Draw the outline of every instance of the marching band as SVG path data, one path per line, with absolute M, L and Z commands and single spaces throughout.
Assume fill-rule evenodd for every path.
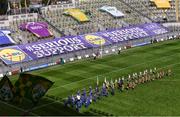
M 161 79 L 172 76 L 172 71 L 170 68 L 167 70 L 163 70 L 165 69 L 158 70 L 155 68 L 153 69 L 147 70 L 147 69 L 142 72 L 137 73 L 133 73 L 132 75 L 129 74 L 127 78 L 124 78 L 124 75 L 122 78 L 116 79 L 113 82 L 112 78 L 110 82 L 106 80 L 106 76 L 101 89 L 100 91 L 99 87 L 97 82 L 97 84 L 94 90 L 93 90 L 91 86 L 89 88 L 88 95 L 86 94 L 87 92 L 85 88 L 82 91 L 82 95 L 79 90 L 76 95 L 77 96 L 68 96 L 68 100 L 67 98 L 64 103 L 66 107 L 67 106 L 70 106 L 75 107 L 78 112 L 83 105 L 87 108 L 93 102 L 95 102 L 102 97 L 107 97 L 110 95 L 108 94 L 115 95 L 115 90 L 117 90 L 120 92 L 122 92 L 126 90 L 134 90 L 137 86 L 141 84 L 145 84 L 149 82 L 151 82 L 155 80 Z

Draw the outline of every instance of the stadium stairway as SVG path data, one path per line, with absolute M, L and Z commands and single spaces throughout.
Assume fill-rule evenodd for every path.
M 50 22 L 44 17 L 41 15 L 38 16 L 42 18 L 40 19 L 43 19 L 46 23 L 47 21 L 48 25 L 52 26 L 57 32 L 61 34 L 61 36 L 65 36 L 64 32 L 60 30 Z
M 148 19 L 146 20 L 149 20 L 153 22 L 154 20 L 148 16 L 144 14 L 130 5 L 123 0 L 118 0 L 121 2 L 128 6 L 128 7 L 132 9 L 146 18 Z M 141 5 L 141 9 L 143 7 L 145 6 L 142 6 L 140 3 L 139 5 Z

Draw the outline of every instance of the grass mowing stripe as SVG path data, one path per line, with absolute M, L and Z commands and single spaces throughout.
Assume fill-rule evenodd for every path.
M 163 60 L 167 59 L 168 58 L 164 57 L 165 59 L 159 58 L 155 60 L 149 61 L 143 63 L 137 64 L 130 66 L 119 69 L 117 69 L 113 71 L 100 75 L 97 75 L 100 76 L 105 76 L 105 75 L 119 71 L 121 71 L 125 69 L 129 69 L 128 68 L 140 65 L 145 64 L 151 62 L 153 62 L 157 60 Z M 51 91 L 61 87 L 65 87 L 75 83 L 80 82 L 91 79 L 97 77 L 98 76 L 94 76 L 92 77 L 81 80 L 77 80 L 79 81 L 72 82 L 68 84 L 54 88 L 52 88 L 48 91 Z M 58 81 L 57 79 L 55 82 Z M 177 57 L 177 54 L 176 55 Z M 171 56 L 172 58 L 172 55 Z M 173 54 L 173 56 L 174 56 L 174 55 Z
M 180 64 L 180 62 L 178 63 L 170 64 L 166 66 L 162 67 L 163 68 L 167 67 L 168 66 L 172 66 Z M 167 83 L 169 81 L 174 82 L 178 81 L 179 83 L 180 80 L 165 80 Z M 156 80 L 159 81 L 164 81 L 162 80 Z
M 58 80 L 55 80 L 55 81 L 58 81 Z M 82 76 L 84 76 L 82 75 Z M 176 55 L 176 54 L 175 54 Z M 173 55 L 172 56 L 173 56 Z M 94 76 L 95 77 L 95 76 Z M 59 79 L 60 80 L 60 79 Z
M 27 112 L 23 109 L 18 107 L 7 103 L 0 100 L 0 103 L 2 103 L 12 108 L 19 110 L 23 112 Z M 30 112 L 31 115 L 38 116 L 37 114 Z
M 155 44 L 142 47 L 137 47 L 125 50 L 123 53 L 126 53 L 126 55 L 135 55 L 133 54 L 138 55 L 137 51 L 142 50 L 142 48 L 146 48 L 144 50 L 148 48 L 151 50 L 147 51 L 148 53 L 152 51 L 153 52 L 151 47 L 155 47 L 155 46 L 159 47 L 157 46 L 162 46 L 167 43 L 174 43 L 179 41 L 177 40 L 173 41 L 169 41 Z M 71 67 L 80 63 L 81 61 L 81 63 L 84 62 L 88 62 L 88 60 L 84 59 L 83 60 L 71 62 L 61 66 L 61 68 L 59 65 L 55 66 L 52 66 L 48 68 L 34 71 L 31 73 L 38 73 L 38 74 L 42 72 L 44 73 L 45 72 L 50 70 L 51 73 L 51 71 L 53 72 L 52 68 L 53 69 L 59 69 L 57 70 L 66 68 L 70 69 L 68 68 Z M 107 59 L 108 57 L 112 57 L 110 56 L 106 56 L 103 58 Z M 134 53 L 134 50 L 136 50 L 136 53 Z M 165 47 L 166 50 L 168 47 Z M 98 60 L 97 60 L 98 62 L 100 61 Z M 169 47 L 171 47 L 170 45 Z M 177 45 L 176 47 L 178 47 Z M 145 53 L 144 51 L 143 53 Z M 119 59 L 118 57 L 117 59 Z M 74 69 L 73 67 L 72 69 Z
M 143 47 L 139 47 L 126 50 L 120 55 L 112 56 L 107 56 L 102 59 L 99 59 L 95 61 L 89 60 L 76 61 L 73 63 L 68 63 L 62 66 L 49 67 L 49 68 L 31 72 L 32 74 L 42 75 L 55 81 L 55 86 L 51 87 L 53 88 L 64 85 L 69 83 L 74 82 L 92 77 L 96 77 L 96 74 L 104 74 L 118 69 L 123 68 L 137 64 L 141 63 L 145 63 L 119 71 L 110 73 L 104 76 L 110 78 L 116 78 L 120 76 L 139 71 L 156 66 L 158 68 L 167 67 L 172 67 L 174 74 L 173 79 L 166 79 L 148 84 L 145 86 L 141 85 L 133 91 L 123 93 L 113 97 L 105 98 L 95 104 L 90 105 L 90 108 L 96 109 L 116 115 L 171 115 L 180 115 L 178 111 L 180 108 L 180 103 L 178 100 L 180 97 L 179 91 L 180 87 L 180 83 L 178 81 L 180 76 L 179 71 L 180 67 L 179 63 L 180 57 L 179 55 L 180 51 L 179 47 L 180 45 L 179 41 L 168 41 L 170 42 L 165 42 Z M 63 98 L 70 94 L 74 93 L 78 89 L 80 89 L 96 83 L 96 78 L 91 79 L 87 80 L 62 87 L 59 89 L 47 93 L 51 95 Z M 46 101 L 48 105 L 41 108 L 37 108 L 34 112 L 39 115 L 63 115 L 64 112 L 59 108 L 58 104 L 53 101 L 54 103 L 50 104 L 50 101 Z M 88 109 L 83 109 L 80 113 L 88 112 L 92 112 Z M 103 76 L 100 76 L 100 82 L 104 81 L 103 80 Z M 44 105 L 43 104 L 43 98 L 40 106 Z M 156 60 L 157 61 L 147 62 L 152 60 Z M 168 56 L 172 54 L 174 56 Z M 71 113 L 68 108 L 69 113 Z M 42 71 L 41 73 L 38 71 Z M 172 82 L 168 81 L 172 80 Z M 177 80 L 177 82 L 174 81 Z

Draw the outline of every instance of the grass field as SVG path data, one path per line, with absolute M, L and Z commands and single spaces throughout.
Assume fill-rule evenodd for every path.
M 136 116 L 143 115 L 157 115 L 161 116 L 166 115 L 180 115 L 180 61 L 180 40 L 174 40 L 172 41 L 168 41 L 142 47 L 138 47 L 126 50 L 125 50 L 119 55 L 111 55 L 95 61 L 90 59 L 86 60 L 77 61 L 73 63 L 68 63 L 64 65 L 60 66 L 55 66 L 31 72 L 31 73 L 43 76 L 55 82 L 52 88 L 48 91 L 47 95 L 39 103 L 32 111 L 31 115 L 128 115 L 132 115 Z M 161 68 L 165 68 L 169 67 L 172 68 L 173 74 L 172 78 L 168 78 L 154 81 L 147 84 L 139 85 L 136 89 L 132 91 L 128 91 L 121 93 L 116 92 L 115 96 L 109 96 L 108 98 L 104 98 L 100 100 L 96 103 L 91 104 L 88 109 L 82 109 L 80 113 L 77 112 L 70 108 L 64 108 L 63 103 L 58 100 L 64 98 L 73 93 L 75 93 L 85 87 L 94 86 L 96 83 L 96 77 L 99 77 L 100 82 L 104 82 L 104 77 L 107 77 L 108 80 L 117 78 L 122 76 L 126 76 L 127 74 L 142 71 L 146 69 L 155 68 L 153 67 Z M 9 104 L 1 102 L 0 105 L 0 115 L 21 115 L 25 109 L 31 107 L 25 101 L 23 105 Z M 17 76 L 14 76 L 10 79 L 14 82 Z M 53 98 L 49 98 L 49 96 L 59 97 L 57 99 Z

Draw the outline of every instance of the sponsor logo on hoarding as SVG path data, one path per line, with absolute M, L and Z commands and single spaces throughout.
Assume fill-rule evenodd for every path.
M 7 48 L 0 51 L 0 56 L 2 59 L 14 62 L 18 62 L 22 61 L 26 58 L 26 54 L 23 52 L 17 49 Z
M 90 43 L 96 45 L 103 45 L 107 42 L 106 41 L 103 37 L 95 35 L 85 35 L 85 40 L 86 40 Z

